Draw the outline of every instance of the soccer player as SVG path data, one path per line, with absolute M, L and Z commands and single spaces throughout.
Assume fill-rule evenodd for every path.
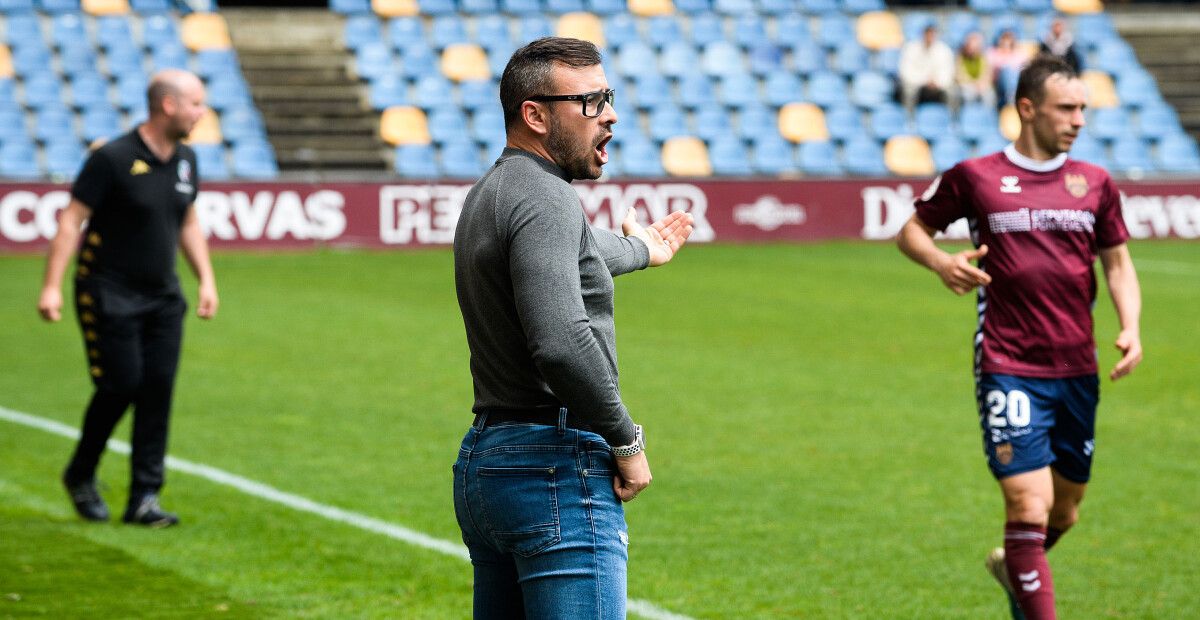
M 197 315 L 212 319 L 218 308 L 218 295 L 205 239 L 193 206 L 198 184 L 195 153 L 182 141 L 206 111 L 204 86 L 196 76 L 178 69 L 156 73 L 147 88 L 149 118 L 132 131 L 101 146 L 89 156 L 73 186 L 71 200 L 61 216 L 58 231 L 51 244 L 38 309 L 45 321 L 59 321 L 63 303 L 61 284 L 69 260 L 79 245 L 83 223 L 88 222 L 75 273 L 75 306 L 83 335 L 89 371 L 95 390 L 85 413 L 80 440 L 62 479 L 80 517 L 92 521 L 107 521 L 110 512 L 95 486 L 95 471 L 109 436 L 129 405 L 134 404 L 130 492 L 123 522 L 160 528 L 178 523 L 177 516 L 162 509 L 156 497 L 163 483 L 169 414 L 186 306 L 175 271 L 177 247 L 182 249 L 199 282 Z
M 691 233 L 691 216 L 678 211 L 644 229 L 628 216 L 621 236 L 589 225 L 571 180 L 599 178 L 617 117 L 598 49 L 591 43 L 567 38 L 541 38 L 514 52 L 502 75 L 499 92 L 506 122 L 507 148 L 466 197 L 454 238 L 455 285 L 470 350 L 475 419 L 462 442 L 454 471 L 454 510 L 474 567 L 474 618 L 617 619 L 625 615 L 628 534 L 621 501 L 631 501 L 652 481 L 641 428 L 634 423 L 618 389 L 612 277 L 670 261 Z
M 999 483 L 1005 506 L 1004 547 L 993 551 L 986 565 L 1009 594 L 1013 616 L 1041 620 L 1055 617 L 1054 592 L 1046 553 L 1077 520 L 1095 450 L 1094 431 L 1099 382 L 1091 310 L 1097 293 L 1093 262 L 1099 256 L 1121 329 L 1114 343 L 1123 355 L 1109 374 L 1114 381 L 1130 373 L 1143 358 L 1139 335 L 1140 289 L 1127 246 L 1119 193 L 1104 169 L 1067 158 L 1067 152 L 1084 125 L 1085 87 L 1071 67 L 1058 57 L 1038 56 L 1020 73 L 1015 100 L 1022 126 L 1017 140 L 1000 152 L 959 163 L 934 181 L 897 237 L 900 249 L 913 260 L 935 272 L 947 287 L 960 296 L 978 287 L 979 329 L 974 337 L 976 393 L 987 463 Z M 975 249 L 949 254 L 933 244 L 934 233 L 965 216 Z

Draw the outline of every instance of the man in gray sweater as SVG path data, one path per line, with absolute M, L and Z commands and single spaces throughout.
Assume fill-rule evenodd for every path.
M 607 159 L 606 147 L 617 119 L 598 50 L 592 44 L 574 39 L 544 37 L 515 52 L 502 75 L 499 93 L 506 121 L 507 149 L 467 195 L 454 237 L 456 289 L 471 353 L 475 420 L 465 436 L 453 471 L 456 515 L 474 565 L 474 618 L 624 618 L 628 535 L 621 502 L 633 500 L 651 481 L 641 428 L 635 424 L 621 398 L 618 382 L 613 311 L 613 276 L 668 262 L 692 232 L 692 217 L 679 211 L 643 229 L 630 213 L 622 224 L 625 237 L 590 226 L 570 181 L 598 178 Z

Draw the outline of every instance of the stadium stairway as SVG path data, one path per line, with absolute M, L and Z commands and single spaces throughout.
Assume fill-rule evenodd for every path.
M 325 178 L 338 175 L 375 174 L 390 170 L 386 149 L 378 136 L 379 117 L 365 105 L 362 87 L 346 70 L 351 60 L 342 43 L 343 18 L 326 10 L 223 9 L 232 40 L 256 104 L 263 114 L 269 139 L 275 150 L 280 170 L 285 176 L 302 176 L 306 173 L 318 173 Z
M 1181 125 L 1195 138 L 1200 140 L 1200 48 L 1195 44 L 1200 37 L 1200 12 L 1181 10 L 1183 5 L 1159 5 L 1148 11 L 1145 4 L 1128 7 L 1112 6 L 1113 21 L 1119 33 L 1134 49 L 1140 62 L 1155 78 L 1163 96 L 1177 111 Z

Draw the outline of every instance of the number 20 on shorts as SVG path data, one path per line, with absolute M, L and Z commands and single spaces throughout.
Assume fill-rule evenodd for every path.
M 1030 400 L 1027 394 L 1019 390 L 1013 390 L 1006 393 L 999 390 L 992 390 L 987 393 L 985 402 L 988 410 L 988 425 L 993 428 L 1014 427 L 1023 427 L 1028 425 L 1031 419 Z

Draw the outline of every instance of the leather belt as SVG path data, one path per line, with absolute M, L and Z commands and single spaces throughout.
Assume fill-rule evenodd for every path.
M 487 409 L 476 415 L 474 425 L 479 428 L 508 424 L 537 424 L 557 427 L 559 422 L 559 407 L 542 407 L 540 408 L 518 409 L 503 408 Z M 567 411 L 566 427 L 591 432 L 593 428 L 573 412 Z M 480 418 L 486 416 L 482 427 L 479 423 Z

